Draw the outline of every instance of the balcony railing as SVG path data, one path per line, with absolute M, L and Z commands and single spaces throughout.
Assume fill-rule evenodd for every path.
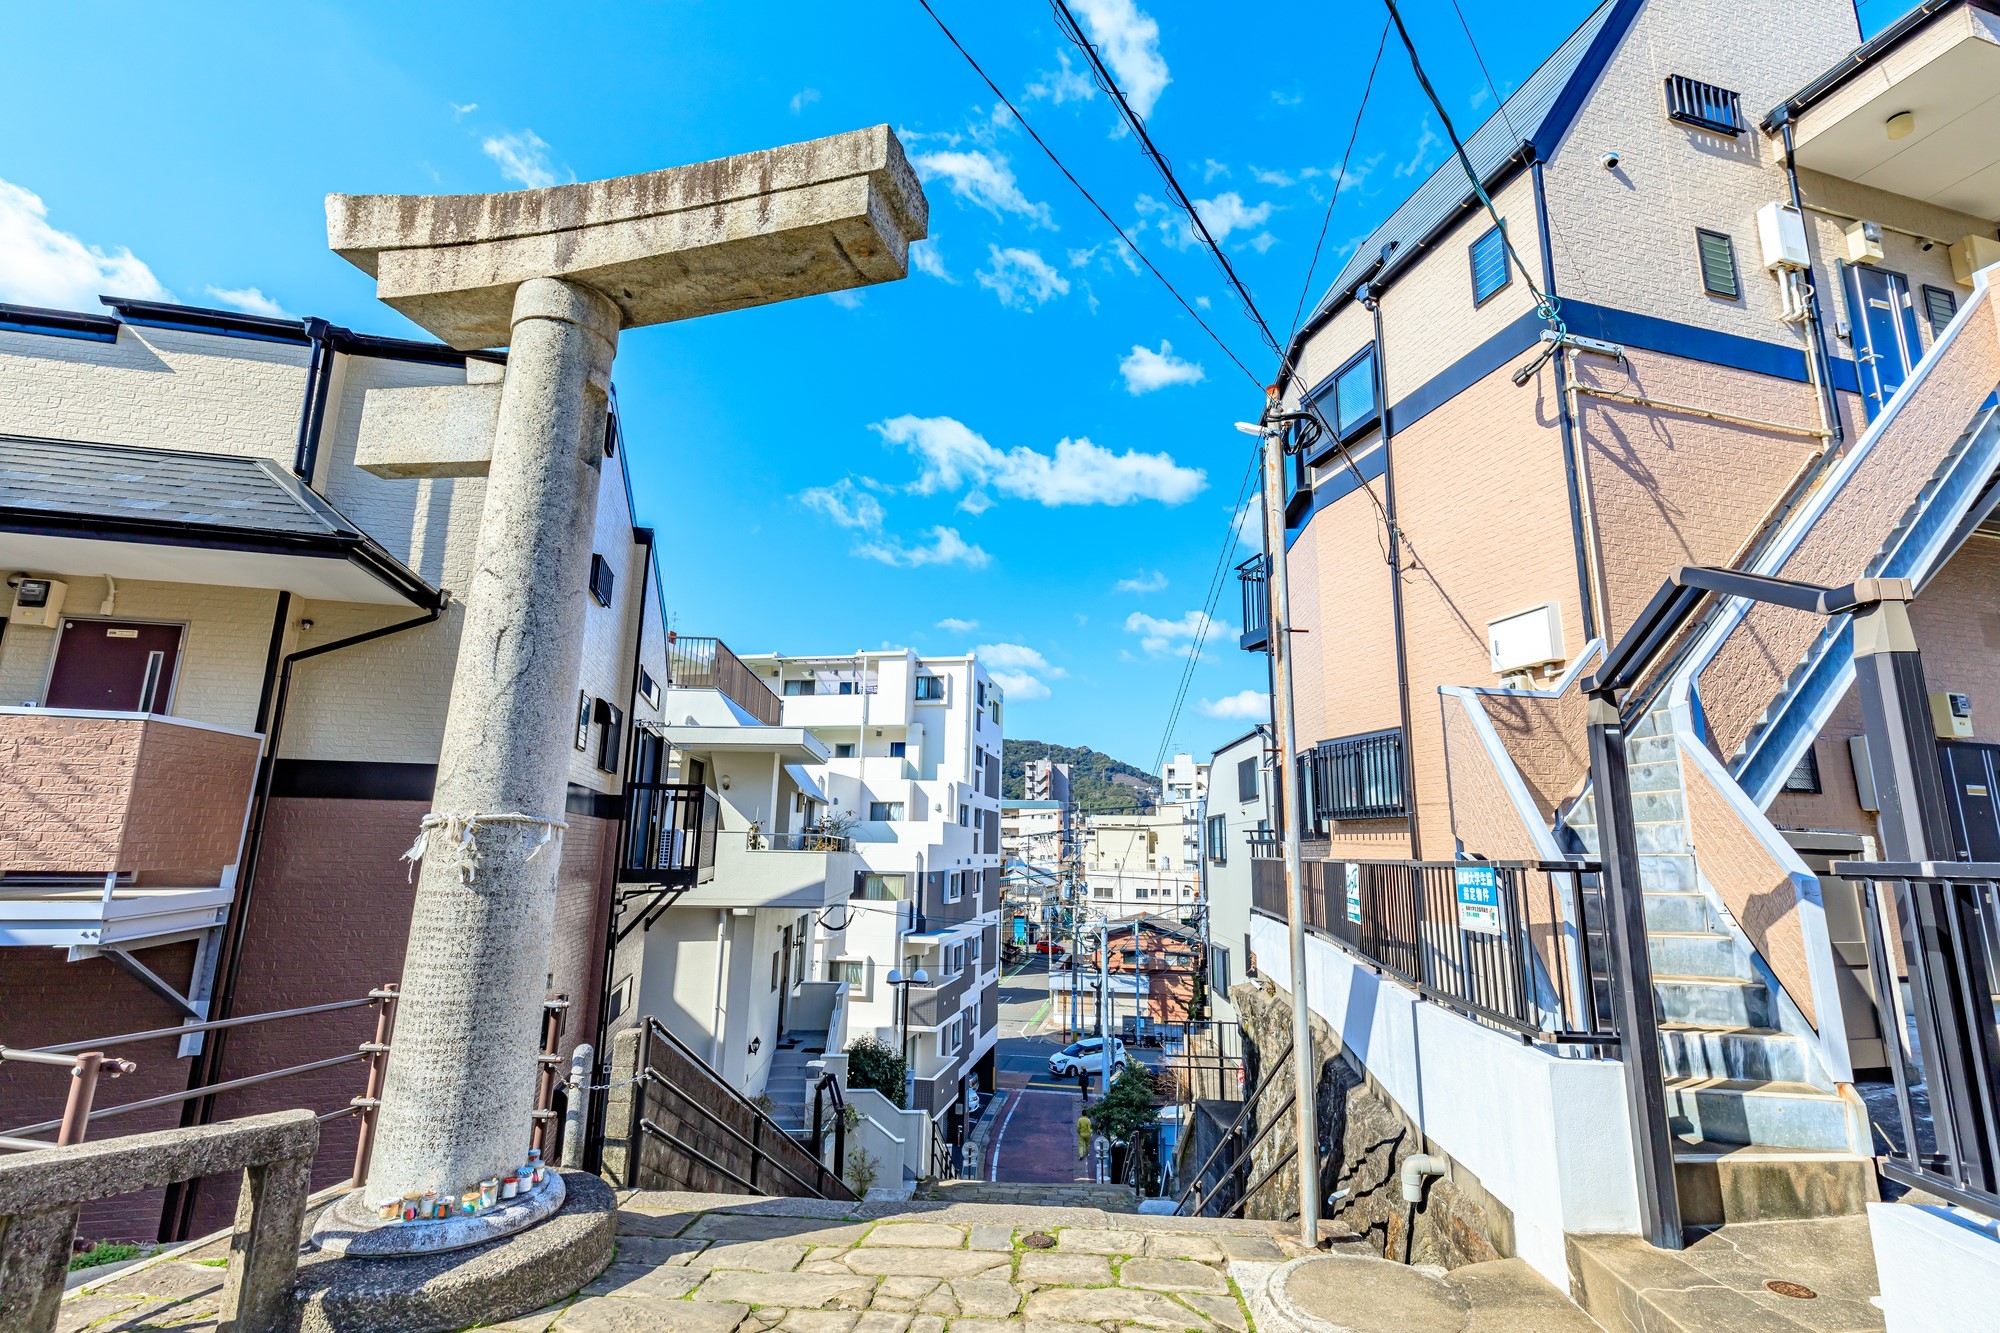
M 688 888 L 713 879 L 715 871 L 715 841 L 719 817 L 719 799 L 700 785 L 627 782 L 625 798 L 625 835 L 618 875 L 619 882 Z
M 1304 807 L 1302 823 L 1309 836 L 1322 832 L 1328 820 L 1394 817 L 1408 813 L 1403 740 L 1400 728 L 1323 741 L 1298 757 L 1301 802 Z
M 965 993 L 975 979 L 974 969 L 969 965 L 956 976 L 933 986 L 911 986 L 908 998 L 907 1021 L 910 1028 L 932 1028 L 949 1021 L 959 1013 Z
M 677 688 L 718 690 L 766 726 L 777 726 L 781 719 L 781 702 L 778 696 L 718 638 L 670 636 L 667 652 L 670 681 Z
M 1238 642 L 1244 651 L 1268 651 L 1269 634 L 1268 611 L 1269 603 L 1267 566 L 1263 555 L 1259 553 L 1236 567 L 1241 593 L 1243 631 Z
M 849 837 L 810 831 L 783 833 L 760 832 L 746 833 L 746 850 L 755 851 L 848 852 L 852 850 L 852 841 Z

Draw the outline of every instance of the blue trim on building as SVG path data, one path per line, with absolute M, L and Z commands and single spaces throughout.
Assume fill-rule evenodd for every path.
M 1451 399 L 1535 347 L 1544 324 L 1535 311 L 1530 309 L 1393 405 L 1390 410 L 1391 433 L 1400 433 Z
M 116 341 L 118 322 L 112 318 L 62 310 L 0 303 L 0 331 L 112 343 Z
M 1644 0 L 1619 0 L 1618 6 L 1599 30 L 1588 49 L 1529 139 L 1538 159 L 1549 161 L 1570 128 L 1596 82 L 1643 7 Z

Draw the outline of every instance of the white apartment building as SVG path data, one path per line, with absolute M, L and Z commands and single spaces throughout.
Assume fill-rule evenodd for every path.
M 1271 733 L 1266 723 L 1216 749 L 1208 770 L 1217 777 L 1207 796 L 1203 825 L 1203 878 L 1205 883 L 1206 927 L 1216 974 L 1239 978 L 1248 973 L 1250 948 L 1253 858 L 1265 860 L 1268 867 L 1276 867 L 1277 844 L 1271 840 L 1273 784 L 1269 764 Z M 1236 1018 L 1224 985 L 1217 984 L 1211 996 L 1214 1016 L 1227 1021 Z
M 872 1036 L 905 1049 L 913 1077 L 910 1106 L 943 1118 L 957 1109 L 968 1081 L 991 1091 L 998 1016 L 1002 693 L 973 656 L 921 657 L 906 649 L 833 656 L 754 655 L 742 662 L 781 699 L 783 729 L 803 729 L 824 751 L 796 765 L 811 788 L 793 782 L 801 806 L 824 802 L 824 819 L 851 841 L 853 862 L 845 906 L 821 914 L 810 974 L 844 982 L 847 1037 Z M 921 968 L 927 984 L 891 985 L 890 972 L 911 978 Z
M 1198 806 L 1175 805 L 1150 814 L 1087 815 L 1083 843 L 1083 871 L 1091 914 L 1116 920 L 1138 914 L 1191 915 L 1200 900 L 1200 879 Z
M 1058 800 L 1003 801 L 1001 805 L 1001 849 L 1007 865 L 1018 862 L 1039 868 L 1052 869 L 1061 862 L 1064 846 L 1070 834 L 1070 809 Z
M 1176 754 L 1166 765 L 1162 775 L 1162 804 L 1183 804 L 1201 801 L 1207 794 L 1210 775 L 1210 764 L 1196 762 L 1191 754 Z

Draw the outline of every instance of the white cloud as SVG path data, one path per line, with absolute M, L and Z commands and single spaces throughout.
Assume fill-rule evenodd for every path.
M 1174 385 L 1198 383 L 1206 377 L 1202 366 L 1173 355 L 1170 342 L 1163 339 L 1157 352 L 1140 345 L 1134 345 L 1129 355 L 1120 361 L 1119 368 L 1129 393 L 1135 396 Z
M 1197 199 L 1194 206 L 1201 219 L 1218 243 L 1224 242 L 1233 231 L 1253 229 L 1262 225 L 1272 213 L 1274 207 L 1268 202 L 1247 206 L 1239 194 L 1230 190 L 1210 199 Z
M 808 507 L 824 515 L 842 528 L 876 531 L 880 529 L 885 516 L 884 508 L 874 497 L 856 487 L 851 479 L 844 479 L 831 486 L 810 488 L 799 493 L 797 498 Z
M 48 224 L 43 199 L 26 189 L 0 179 L 0 301 L 53 308 L 98 310 L 99 294 L 169 301 L 174 298 L 147 266 L 124 247 L 108 253 Z
M 1420 132 L 1409 159 L 1395 165 L 1393 174 L 1399 178 L 1417 174 L 1428 168 L 1432 151 L 1442 145 L 1443 141 L 1430 125 L 1427 116 L 1420 122 Z
M 922 418 L 908 414 L 873 425 L 887 443 L 905 445 L 923 461 L 923 473 L 909 489 L 920 494 L 982 486 L 1052 507 L 1075 504 L 1119 505 L 1147 498 L 1171 505 L 1185 502 L 1205 487 L 1205 472 L 1177 465 L 1167 453 L 1144 454 L 1131 450 L 1116 455 L 1084 438 L 1060 440 L 1051 456 L 1020 445 L 1004 452 L 952 417 Z
M 1300 105 L 1303 100 L 1303 95 L 1295 92 L 1290 93 L 1280 90 L 1272 90 L 1271 96 L 1272 101 L 1280 106 L 1288 107 Z
M 1119 580 L 1113 590 L 1119 593 L 1146 594 L 1160 591 L 1168 587 L 1168 579 L 1161 571 L 1156 570 L 1130 578 Z
M 1168 65 L 1158 51 L 1159 27 L 1156 21 L 1138 9 L 1132 0 L 1076 0 L 1075 7 L 1089 36 L 1116 77 L 1129 103 L 1142 118 L 1149 115 L 1170 80 Z
M 1281 170 L 1265 170 L 1253 167 L 1251 170 L 1253 178 L 1261 184 L 1278 188 L 1287 188 L 1297 183 L 1297 178 Z
M 1476 111 L 1492 99 L 1490 91 L 1486 86 L 1482 85 L 1474 89 L 1468 100 L 1472 109 Z
M 1051 691 L 1047 685 L 1035 677 L 1024 672 L 1013 672 L 1001 670 L 994 670 L 989 673 L 992 680 L 1000 685 L 1007 699 L 1012 702 L 1018 702 L 1050 698 Z
M 1230 168 L 1225 164 L 1212 158 L 1204 160 L 1203 169 L 1203 184 L 1211 183 L 1218 175 L 1228 177 L 1232 174 Z
M 948 270 L 934 238 L 915 242 L 910 246 L 909 253 L 912 266 L 920 272 L 950 284 L 956 284 L 957 280 Z
M 1054 678 L 1061 678 L 1067 675 L 1066 670 L 1049 663 L 1041 652 L 1029 646 L 1011 643 L 978 644 L 973 650 L 975 655 L 986 662 L 989 668 L 1032 671 Z
M 953 194 L 999 217 L 1008 213 L 1025 217 L 1035 224 L 1055 229 L 1048 205 L 1028 200 L 1020 189 L 1004 155 L 977 150 L 920 153 L 911 160 L 923 181 L 944 180 Z
M 1039 74 L 1036 82 L 1027 86 L 1022 100 L 1032 101 L 1045 99 L 1057 106 L 1069 101 L 1086 101 L 1094 99 L 1098 89 L 1089 77 L 1073 68 L 1066 51 L 1057 50 L 1059 69 Z
M 520 133 L 489 137 L 481 142 L 482 151 L 497 164 L 503 177 L 527 188 L 546 188 L 558 183 L 548 157 L 549 145 L 529 128 Z
M 460 119 L 479 108 L 477 103 L 460 104 L 448 102 L 455 114 L 455 118 Z
M 849 289 L 828 293 L 828 298 L 839 307 L 850 310 L 859 308 L 864 304 L 865 294 L 862 290 Z
M 1012 247 L 1005 248 L 989 243 L 991 268 L 976 271 L 975 278 L 981 286 L 993 290 L 1003 306 L 1016 307 L 1038 306 L 1058 295 L 1066 295 L 1070 290 L 1070 283 L 1036 251 Z
M 937 622 L 935 627 L 957 633 L 969 632 L 978 628 L 979 624 L 978 620 L 968 620 L 952 617 L 948 617 Z
M 805 107 L 820 100 L 822 95 L 816 88 L 808 87 L 794 94 L 789 104 L 792 115 L 799 115 Z
M 956 529 L 938 526 L 930 529 L 931 544 L 911 547 L 891 536 L 853 547 L 853 554 L 893 566 L 909 568 L 960 563 L 974 569 L 985 568 L 991 557 L 979 546 L 966 543 Z
M 1126 631 L 1141 635 L 1141 647 L 1147 654 L 1158 657 L 1191 651 L 1195 639 L 1202 636 L 1206 642 L 1233 635 L 1233 628 L 1197 609 L 1191 610 L 1177 620 L 1168 620 L 1137 612 L 1130 613 L 1125 622 Z
M 1203 697 L 1197 704 L 1198 712 L 1210 718 L 1264 721 L 1270 718 L 1270 700 L 1268 694 L 1252 689 L 1247 689 L 1214 701 Z
M 210 285 L 205 288 L 208 294 L 232 307 L 250 314 L 282 319 L 297 318 L 275 301 L 253 286 L 239 289 L 225 289 Z
M 974 516 L 985 513 L 994 506 L 995 501 L 982 490 L 971 490 L 961 499 L 956 508 L 961 511 Z
M 1261 552 L 1263 542 L 1263 516 L 1261 500 L 1254 498 L 1244 504 L 1235 517 L 1234 526 L 1238 542 Z

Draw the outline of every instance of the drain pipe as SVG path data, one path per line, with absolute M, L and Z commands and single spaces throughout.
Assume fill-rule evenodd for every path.
M 1400 1170 L 1401 1195 L 1407 1206 L 1406 1217 L 1404 1264 L 1411 1263 L 1416 1208 L 1424 1201 L 1424 1179 L 1428 1177 L 1442 1177 L 1447 1171 L 1447 1159 L 1440 1155 L 1428 1154 L 1413 1154 L 1405 1159 Z

